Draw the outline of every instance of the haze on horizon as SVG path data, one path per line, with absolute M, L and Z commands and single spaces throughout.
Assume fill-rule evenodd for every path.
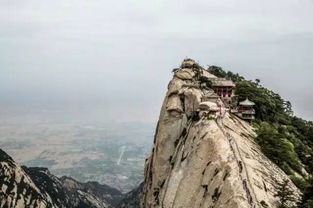
M 171 1 L 159 0 L 154 1 L 136 0 L 115 1 L 111 0 L 69 0 L 65 1 L 31 0 L 27 1 L 15 0 L 1 0 L 0 8 L 0 115 L 22 112 L 41 112 L 45 111 L 73 114 L 75 118 L 85 115 L 90 119 L 97 118 L 105 120 L 156 122 L 167 85 L 172 75 L 171 70 L 179 65 L 183 58 L 189 57 L 193 58 L 203 65 L 217 65 L 253 80 L 258 78 L 264 86 L 277 92 L 285 99 L 291 101 L 295 114 L 309 120 L 313 120 L 312 78 L 313 74 L 313 0 L 279 0 L 275 1 L 265 0 L 259 1 L 237 0 L 189 1 L 175 0 Z

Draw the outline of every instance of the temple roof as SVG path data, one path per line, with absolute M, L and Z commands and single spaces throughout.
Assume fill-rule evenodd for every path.
M 251 101 L 247 98 L 247 99 L 239 103 L 239 105 L 246 106 L 254 106 L 255 104 L 255 103 Z
M 203 70 L 202 72 L 202 76 L 206 77 L 210 79 L 217 79 L 217 77 L 206 70 Z

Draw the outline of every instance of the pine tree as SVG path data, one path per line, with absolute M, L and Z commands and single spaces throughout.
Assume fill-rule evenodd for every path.
M 308 180 L 308 184 L 307 186 L 304 190 L 304 191 L 301 202 L 299 203 L 298 207 L 301 208 L 313 208 L 313 178 L 311 178 Z
M 294 204 L 297 202 L 297 198 L 294 196 L 293 192 L 290 188 L 289 184 L 289 180 L 283 180 L 282 182 L 276 181 L 276 187 L 277 191 L 274 196 L 279 198 L 279 204 L 278 208 L 291 208 L 290 204 Z

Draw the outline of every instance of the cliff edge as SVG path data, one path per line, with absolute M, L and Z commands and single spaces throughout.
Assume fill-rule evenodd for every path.
M 174 76 L 168 86 L 168 90 L 161 111 L 155 135 L 152 152 L 145 165 L 145 182 L 141 204 L 142 208 L 210 208 L 223 208 L 277 207 L 278 199 L 274 197 L 276 192 L 275 181 L 290 180 L 286 174 L 261 153 L 259 146 L 254 141 L 256 135 L 251 125 L 247 122 L 230 113 L 230 109 L 216 95 L 212 89 L 212 82 L 215 77 L 192 60 L 184 60 L 182 67 L 174 72 Z M 290 182 L 290 187 L 295 193 L 299 193 L 298 189 Z

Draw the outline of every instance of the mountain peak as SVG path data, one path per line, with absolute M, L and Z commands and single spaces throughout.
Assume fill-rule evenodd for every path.
M 185 59 L 180 68 L 175 70 L 174 75 L 168 86 L 168 90 L 161 111 L 155 136 L 152 152 L 145 165 L 145 182 L 142 201 L 142 206 L 146 208 L 154 207 L 167 208 L 172 207 L 189 208 L 212 207 L 219 208 L 270 207 L 276 207 L 279 201 L 275 196 L 275 181 L 289 180 L 293 191 L 299 194 L 298 190 L 293 184 L 285 173 L 263 155 L 259 147 L 254 141 L 256 135 L 252 126 L 247 122 L 254 118 L 252 110 L 250 117 L 245 117 L 239 107 L 234 107 L 232 102 L 234 83 L 230 80 L 218 78 L 202 67 L 191 59 Z
M 13 160 L 13 159 L 5 152 L 1 149 L 0 150 L 0 162 L 11 162 L 12 164 Z

